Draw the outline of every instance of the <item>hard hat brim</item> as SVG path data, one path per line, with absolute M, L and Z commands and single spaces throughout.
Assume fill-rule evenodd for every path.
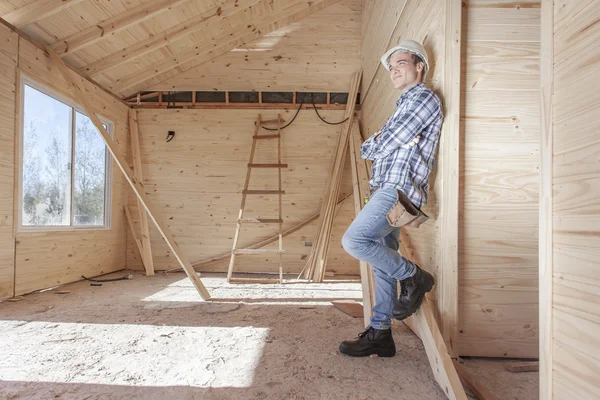
M 403 46 L 395 46 L 386 52 L 381 58 L 381 62 L 385 68 L 389 71 L 390 70 L 389 59 L 394 52 L 400 51 L 405 52 L 419 56 L 423 61 L 425 65 L 423 75 L 424 78 L 429 70 L 429 64 L 426 56 L 420 52 Z

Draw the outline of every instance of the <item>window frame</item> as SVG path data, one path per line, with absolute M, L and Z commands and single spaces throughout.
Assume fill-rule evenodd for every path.
M 89 118 L 83 107 L 73 100 L 60 92 L 21 73 L 19 84 L 19 115 L 18 166 L 18 178 L 17 187 L 18 191 L 16 205 L 18 225 L 17 232 L 44 232 L 96 230 L 110 230 L 112 219 L 112 157 L 108 148 L 105 143 L 105 164 L 104 221 L 104 225 L 75 225 L 74 201 L 75 191 L 75 180 L 76 122 L 77 112 Z M 23 147 L 25 126 L 24 122 L 25 110 L 25 86 L 28 86 L 72 108 L 70 123 L 71 130 L 70 155 L 70 180 L 71 184 L 70 209 L 70 225 L 23 225 L 23 190 L 24 178 L 23 173 L 24 151 Z M 100 120 L 107 128 L 106 130 L 112 139 L 115 124 L 109 118 L 96 114 Z

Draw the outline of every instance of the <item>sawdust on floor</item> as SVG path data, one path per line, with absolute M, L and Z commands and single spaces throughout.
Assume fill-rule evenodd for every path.
M 134 271 L 134 279 L 108 283 L 94 287 L 84 281 L 25 296 L 20 302 L 0 302 L 0 398 L 5 399 L 245 399 L 355 399 L 359 400 L 400 399 L 445 399 L 444 395 L 435 382 L 421 342 L 404 324 L 398 324 L 393 331 L 399 353 L 393 358 L 351 358 L 340 355 L 337 349 L 340 341 L 355 336 L 362 330 L 362 319 L 348 316 L 330 305 L 333 299 L 361 299 L 360 283 L 341 280 L 337 283 L 273 285 L 229 285 L 221 274 L 204 274 L 202 279 L 214 298 L 208 302 L 203 302 L 184 274 L 158 274 L 150 278 Z M 518 385 L 526 389 L 512 393 L 510 384 L 505 381 L 497 385 L 504 388 L 505 399 L 534 399 L 538 397 L 510 397 L 537 393 L 537 380 L 530 379 Z M 111 276 L 125 275 L 122 271 Z

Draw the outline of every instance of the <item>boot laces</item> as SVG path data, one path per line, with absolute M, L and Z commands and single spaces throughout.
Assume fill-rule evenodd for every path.
M 366 336 L 375 329 L 369 326 L 364 332 L 359 333 L 358 337 L 361 338 L 365 337 Z

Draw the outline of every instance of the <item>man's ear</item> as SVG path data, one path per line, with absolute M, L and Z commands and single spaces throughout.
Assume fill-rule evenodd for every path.
M 423 62 L 419 62 L 417 65 L 417 71 L 422 72 L 424 69 L 424 64 Z

